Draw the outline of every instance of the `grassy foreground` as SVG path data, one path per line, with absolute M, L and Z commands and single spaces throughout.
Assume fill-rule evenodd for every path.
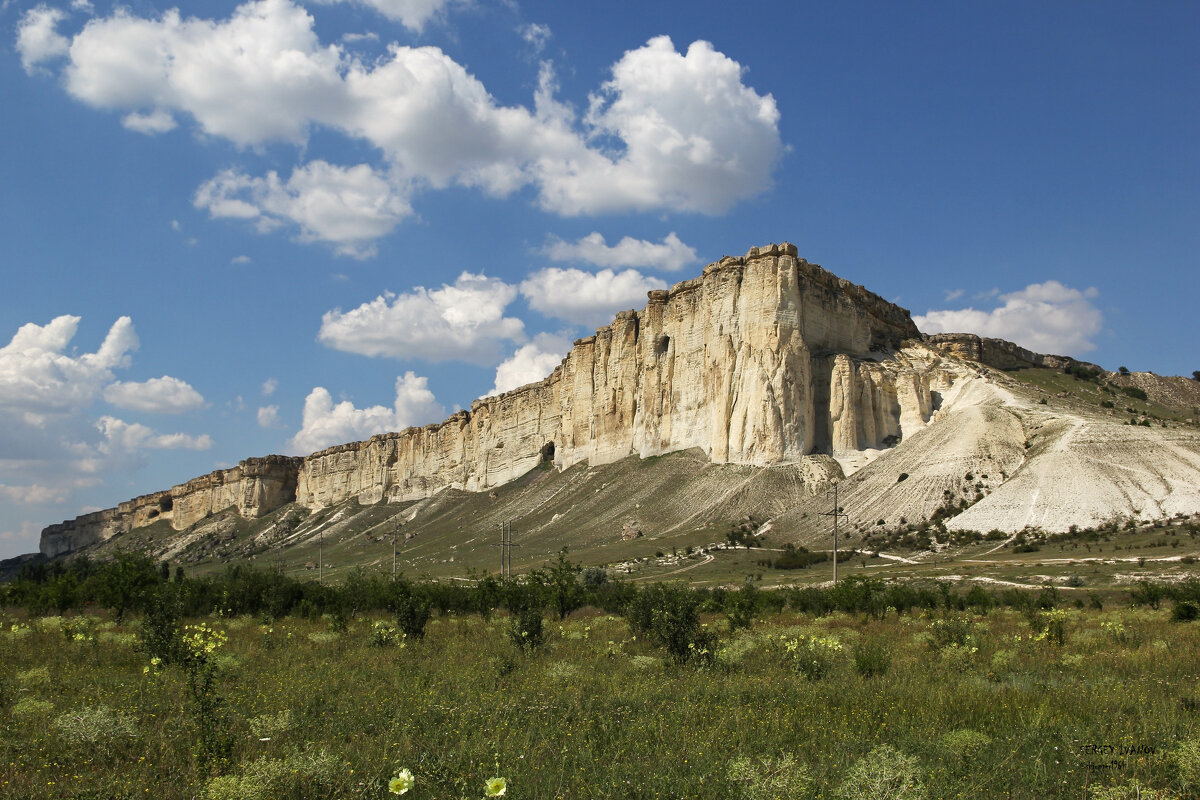
M 931 612 L 869 620 L 858 615 L 771 615 L 733 633 L 724 615 L 705 616 L 706 630 L 719 634 L 710 657 L 678 665 L 618 618 L 585 609 L 559 623 L 546 619 L 546 644 L 530 650 L 513 645 L 508 617 L 446 616 L 429 621 L 424 640 L 392 638 L 392 619 L 283 619 L 266 625 L 248 617 L 190 620 L 213 681 L 206 685 L 184 666 L 153 666 L 139 644 L 138 626 L 87 616 L 29 618 L 10 611 L 0 634 L 0 796 L 18 798 L 386 798 L 390 779 L 411 769 L 413 798 L 479 798 L 488 778 L 503 777 L 510 798 L 1180 798 L 1200 795 L 1200 622 L 1173 622 L 1165 609 L 1052 610 L 1037 618 L 1011 610 Z

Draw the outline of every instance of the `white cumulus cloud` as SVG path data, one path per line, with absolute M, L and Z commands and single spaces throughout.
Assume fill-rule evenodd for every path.
M 8 488 L 2 493 L 14 501 L 55 505 L 65 503 L 76 489 L 98 484 L 103 478 L 116 476 L 145 463 L 141 453 L 148 449 L 207 449 L 212 443 L 209 436 L 158 432 L 148 427 L 107 416 L 92 420 L 88 409 L 102 397 L 122 407 L 148 411 L 173 411 L 202 406 L 203 398 L 184 381 L 167 376 L 142 382 L 116 382 L 114 370 L 128 368 L 140 341 L 128 316 L 116 319 L 94 352 L 78 352 L 72 345 L 81 319 L 64 314 L 43 325 L 29 323 L 20 327 L 7 345 L 0 347 L 0 484 Z
M 600 267 L 636 267 L 674 271 L 697 262 L 696 249 L 684 244 L 673 231 L 660 244 L 625 236 L 616 245 L 608 245 L 604 236 L 596 231 L 573 242 L 568 242 L 553 236 L 543 249 L 543 253 L 555 261 L 584 261 Z
M 387 179 L 365 164 L 345 168 L 318 160 L 295 168 L 286 182 L 273 171 L 261 179 L 228 169 L 201 185 L 194 198 L 195 206 L 208 210 L 212 218 L 225 217 L 255 221 L 261 231 L 272 230 L 288 222 L 299 227 L 301 241 L 318 241 L 333 244 L 338 254 L 361 258 L 375 255 L 373 241 L 387 234 L 412 211 L 407 198 Z
M 170 376 L 163 376 L 142 382 L 116 382 L 104 388 L 103 397 L 107 402 L 119 408 L 151 413 L 181 413 L 202 408 L 206 404 L 202 395 L 186 382 Z
M 547 43 L 552 36 L 552 31 L 548 25 L 536 23 L 530 23 L 522 25 L 518 28 L 518 32 L 524 41 L 532 47 L 535 53 L 541 53 Z
M 767 188 L 782 149 L 775 100 L 745 85 L 743 66 L 699 40 L 680 53 L 668 37 L 657 37 L 621 56 L 580 116 L 570 104 L 557 100 L 553 69 L 545 62 L 531 104 L 502 105 L 477 77 L 439 48 L 391 45 L 385 57 L 367 62 L 337 43 L 321 43 L 311 14 L 290 0 L 253 0 L 238 7 L 227 19 L 186 18 L 174 9 L 156 17 L 141 17 L 124 7 L 90 21 L 68 42 L 57 30 L 62 15 L 40 6 L 25 16 L 17 43 L 27 70 L 65 54 L 62 82 L 71 95 L 88 105 L 122 114 L 127 127 L 145 133 L 161 133 L 189 118 L 203 134 L 249 148 L 279 141 L 304 144 L 314 127 L 333 131 L 379 152 L 379 162 L 346 167 L 319 162 L 295 165 L 287 179 L 273 172 L 259 177 L 237 167 L 223 171 L 199 188 L 195 202 L 216 217 L 253 220 L 264 233 L 285 224 L 298 226 L 301 240 L 329 242 L 347 255 L 370 255 L 372 243 L 410 215 L 412 192 L 461 184 L 501 197 L 531 186 L 542 208 L 563 215 L 659 210 L 717 214 Z M 447 0 L 358 0 L 416 29 L 446 9 Z M 525 31 L 535 45 L 546 31 L 530 28 Z
M 279 405 L 267 405 L 269 406 L 259 407 L 257 411 L 257 422 L 260 427 L 267 428 L 277 427 L 280 423 L 279 414 Z
M 21 59 L 22 65 L 27 73 L 32 73 L 44 62 L 67 55 L 70 44 L 68 39 L 57 32 L 57 26 L 67 16 L 62 10 L 44 5 L 39 5 L 24 14 L 18 25 L 16 47 Z
M 742 82 L 743 67 L 702 40 L 691 43 L 685 54 L 678 53 L 669 37 L 660 36 L 625 54 L 612 68 L 613 77 L 591 96 L 585 121 L 589 137 L 614 137 L 624 145 L 618 155 L 590 149 L 580 156 L 546 163 L 542 171 L 542 206 L 567 215 L 665 208 L 716 214 L 767 189 L 782 148 L 778 127 L 779 113 L 772 95 L 760 95 Z
M 593 274 L 579 269 L 564 269 L 551 267 L 534 272 L 520 284 L 520 291 L 532 308 L 548 316 L 565 320 L 578 325 L 595 327 L 609 324 L 617 311 L 639 308 L 646 305 L 647 291 L 666 288 L 666 282 L 631 269 L 617 272 L 608 268 Z
M 346 2 L 371 8 L 389 19 L 400 23 L 407 28 L 420 33 L 428 22 L 443 15 L 451 5 L 462 0 L 316 0 L 316 2 L 327 4 Z
M 518 319 L 504 316 L 505 309 L 516 297 L 517 289 L 499 279 L 463 272 L 453 284 L 430 290 L 420 286 L 403 296 L 387 293 L 346 312 L 336 309 L 324 314 L 318 337 L 321 342 L 335 349 L 365 355 L 398 358 L 416 358 L 432 361 L 459 360 L 480 364 L 493 364 L 499 360 L 506 341 L 521 342 L 525 338 L 523 322 Z
M 57 504 L 65 502 L 70 493 L 70 489 L 66 487 L 49 487 L 36 484 L 24 486 L 12 486 L 0 484 L 0 496 L 5 497 L 9 502 L 34 505 L 39 504 Z
M 206 434 L 196 436 L 180 433 L 160 434 L 147 426 L 137 423 L 130 423 L 108 415 L 99 418 L 95 426 L 104 437 L 104 442 L 98 447 L 103 454 L 117 456 L 125 454 L 133 454 L 142 449 L 177 449 L 206 450 L 212 447 L 212 439 Z
M 391 408 L 378 405 L 357 409 L 349 399 L 335 404 L 328 390 L 323 387 L 315 387 L 305 399 L 301 429 L 288 443 L 289 450 L 296 454 L 308 454 L 333 445 L 366 439 L 375 434 L 397 431 L 413 426 L 438 421 L 445 416 L 445 411 L 428 388 L 427 378 L 409 371 L 396 379 L 394 404 Z
M 561 362 L 572 346 L 572 341 L 564 336 L 542 333 L 535 336 L 533 341 L 519 348 L 497 367 L 494 385 L 488 395 L 497 395 L 546 378 Z
M 148 135 L 154 135 L 168 132 L 176 127 L 177 123 L 172 114 L 160 108 L 148 113 L 131 112 L 122 119 L 122 125 L 131 130 Z
M 0 349 L 0 407 L 25 409 L 35 414 L 83 408 L 93 402 L 103 387 L 113 380 L 112 369 L 129 365 L 129 351 L 137 349 L 139 343 L 130 317 L 120 317 L 111 327 L 97 352 L 73 356 L 64 352 L 76 333 L 80 317 L 63 314 L 42 327 L 32 322 L 21 326 L 8 345 Z
M 990 310 L 981 310 L 969 307 L 955 310 L 932 310 L 913 318 L 919 329 L 927 333 L 958 332 L 973 333 L 981 336 L 1005 339 L 1037 352 L 1059 354 L 1073 354 L 1087 352 L 1095 348 L 1093 340 L 1102 328 L 1102 313 L 1091 301 L 1099 295 L 1095 288 L 1080 290 L 1066 286 L 1054 279 L 1038 284 L 1030 284 L 1021 290 L 998 296 L 1002 304 Z

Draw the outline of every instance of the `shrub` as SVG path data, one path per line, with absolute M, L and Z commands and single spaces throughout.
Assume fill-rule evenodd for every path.
M 924 800 L 927 796 L 918 760 L 888 745 L 879 745 L 870 751 L 868 755 L 856 762 L 833 795 L 840 800 Z
M 53 725 L 68 744 L 77 748 L 96 751 L 102 754 L 109 754 L 121 741 L 131 739 L 136 736 L 136 726 L 133 716 L 125 712 L 113 711 L 104 705 L 92 708 L 86 707 L 61 714 L 53 720 Z
M 655 584 L 643 588 L 629 605 L 626 618 L 634 632 L 645 635 L 654 643 L 665 648 L 676 663 L 685 663 L 691 661 L 707 662 L 711 659 L 716 641 L 715 635 L 703 629 L 699 615 L 699 596 L 687 587 L 675 584 Z
M 1120 620 L 1114 621 L 1102 621 L 1100 625 L 1101 629 L 1105 634 L 1109 640 L 1115 644 L 1124 645 L 1129 644 L 1130 638 L 1126 627 Z
M 49 668 L 45 666 L 40 666 L 18 673 L 16 677 L 18 682 L 28 689 L 44 689 L 50 687 L 52 681 Z
M 544 644 L 546 639 L 543 622 L 543 609 L 539 606 L 530 605 L 520 609 L 510 618 L 509 631 L 509 638 L 516 647 L 523 652 L 531 652 L 538 649 Z
M 853 647 L 853 659 L 856 672 L 865 678 L 870 678 L 885 675 L 891 667 L 891 655 L 886 646 L 880 641 L 874 639 L 870 640 L 861 640 Z
M 11 712 L 14 717 L 35 720 L 42 720 L 53 711 L 53 704 L 42 699 L 30 697 L 23 697 L 13 705 Z
M 389 647 L 394 646 L 402 641 L 404 637 L 397 629 L 396 627 L 382 620 L 378 620 L 374 622 L 370 636 L 368 641 L 370 646 L 377 647 Z
M 936 649 L 940 650 L 948 646 L 972 647 L 977 645 L 976 636 L 976 625 L 970 618 L 964 615 L 953 615 L 940 619 L 934 620 L 929 627 L 929 632 L 932 638 L 932 646 Z
M 138 630 L 140 648 L 151 658 L 157 658 L 165 665 L 181 663 L 185 657 L 185 653 L 180 626 L 180 618 L 182 614 L 182 602 L 178 592 L 170 585 L 164 584 L 149 600 Z
M 398 580 L 393 584 L 391 605 L 396 615 L 397 623 L 404 636 L 411 639 L 424 639 L 425 628 L 432 614 L 432 604 L 428 598 L 405 580 Z
M 1172 614 L 1172 620 L 1176 622 L 1185 622 L 1194 621 L 1200 617 L 1200 608 L 1197 604 L 1190 601 L 1180 601 L 1175 603 Z
M 758 591 L 752 583 L 746 583 L 736 593 L 731 593 L 726 603 L 726 611 L 731 631 L 748 628 L 752 626 L 757 611 L 758 603 L 757 597 Z
M 788 570 L 806 568 L 813 564 L 828 561 L 828 555 L 824 553 L 813 553 L 803 546 L 798 547 L 790 543 L 786 543 L 782 554 L 773 561 L 772 566 L 777 569 Z
M 1182 789 L 1186 791 L 1194 791 L 1200 789 L 1200 737 L 1182 740 L 1171 752 L 1170 757 L 1178 773 L 1178 779 Z
M 985 734 L 971 729 L 956 729 L 942 736 L 939 742 L 940 746 L 950 754 L 956 760 L 969 764 L 979 759 L 987 747 L 992 743 L 992 739 Z
M 1165 588 L 1160 584 L 1143 580 L 1138 582 L 1134 588 L 1130 590 L 1131 602 L 1136 605 L 1146 605 L 1153 609 L 1158 609 L 1166 593 Z
M 792 667 L 810 681 L 816 681 L 825 677 L 835 666 L 844 648 L 836 638 L 831 636 L 827 637 L 803 636 L 792 638 L 784 636 L 781 640 L 784 648 L 784 652 Z
M 274 739 L 292 730 L 295 725 L 294 717 L 290 709 L 285 709 L 275 714 L 267 714 L 256 716 L 249 720 L 249 726 L 253 735 L 261 739 Z
M 804 797 L 810 793 L 814 785 L 814 780 L 804 765 L 797 762 L 791 754 L 754 759 L 743 757 L 732 760 L 727 768 L 727 779 L 739 789 L 741 797 L 751 800 L 774 800 L 785 797 Z
M 508 634 L 511 642 L 522 652 L 531 652 L 539 648 L 545 643 L 546 637 L 543 624 L 543 612 L 545 605 L 545 598 L 538 584 L 520 584 L 510 580 L 503 585 L 504 603 L 510 614 Z
M 220 776 L 209 781 L 205 790 L 206 800 L 269 800 L 286 797 L 290 800 L 322 800 L 336 795 L 342 766 L 341 760 L 323 750 L 310 749 L 292 754 L 283 759 L 260 758 L 245 765 L 241 775 Z
M 1125 395 L 1140 400 L 1144 402 L 1148 400 L 1148 397 L 1145 391 L 1137 387 L 1129 386 L 1131 387 L 1124 387 L 1122 390 Z
M 1066 624 L 1068 618 L 1066 610 L 1052 609 L 1040 613 L 1030 619 L 1031 626 L 1038 632 L 1035 638 L 1041 640 L 1047 640 L 1060 647 L 1064 645 L 1067 637 Z
M 974 585 L 967 593 L 963 600 L 964 605 L 977 613 L 986 615 L 994 604 L 994 600 L 991 594 L 978 585 Z

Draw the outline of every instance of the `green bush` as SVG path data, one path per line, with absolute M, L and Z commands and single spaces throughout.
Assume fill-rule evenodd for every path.
M 716 638 L 713 633 L 706 631 L 700 623 L 698 594 L 687 587 L 676 584 L 656 584 L 643 588 L 629 605 L 626 618 L 634 632 L 646 636 L 655 644 L 665 648 L 676 663 L 695 661 L 703 663 L 710 661 L 715 649 Z
M 969 765 L 979 760 L 986 750 L 992 744 L 992 739 L 985 734 L 971 729 L 957 729 L 943 735 L 939 741 L 939 745 L 955 760 L 965 765 Z
M 784 637 L 782 641 L 784 652 L 792 667 L 810 681 L 818 681 L 830 673 L 841 658 L 844 647 L 835 637 L 800 636 L 795 638 Z
M 395 613 L 398 626 L 405 637 L 416 640 L 424 638 L 426 626 L 432 614 L 432 604 L 426 595 L 407 581 L 401 579 L 394 582 L 391 589 L 392 593 L 391 605 Z
M 543 608 L 536 605 L 529 605 L 519 609 L 510 619 L 509 628 L 509 639 L 520 650 L 524 652 L 531 652 L 538 649 L 545 643 L 546 637 L 544 630 Z
M 1194 621 L 1200 617 L 1200 606 L 1190 601 L 1180 601 L 1175 603 L 1172 614 L 1172 620 L 1178 622 L 1185 622 Z
M 853 649 L 853 659 L 856 672 L 866 678 L 871 678 L 885 675 L 891 667 L 891 655 L 886 645 L 876 639 L 863 639 L 856 643 Z

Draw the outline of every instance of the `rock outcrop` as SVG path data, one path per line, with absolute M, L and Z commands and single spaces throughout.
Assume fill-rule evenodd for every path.
M 886 447 L 923 428 L 938 405 L 938 395 L 954 380 L 935 356 L 896 356 L 904 342 L 922 338 L 907 311 L 800 258 L 791 243 L 751 249 L 744 257 L 727 257 L 704 268 L 702 276 L 650 294 L 644 309 L 619 313 L 612 324 L 579 341 L 552 374 L 540 382 L 478 401 L 443 422 L 330 448 L 303 458 L 251 459 L 161 492 L 45 529 L 41 552 L 53 556 L 165 518 L 178 531 L 231 506 L 245 517 L 257 517 L 293 500 L 315 510 L 355 498 L 364 503 L 424 498 L 449 488 L 478 492 L 506 483 L 546 460 L 560 470 L 586 460 L 594 465 L 697 448 L 713 463 L 760 466 L 797 462 L 812 453 L 843 454 Z
M 41 535 L 40 550 L 45 556 L 54 557 L 155 522 L 168 521 L 174 530 L 183 530 L 216 512 L 233 506 L 243 518 L 256 518 L 294 500 L 297 474 L 303 459 L 273 455 L 262 458 L 248 458 L 232 469 L 215 471 L 164 491 L 148 494 L 120 504 L 117 508 L 90 513 L 46 528 Z
M 1075 366 L 1105 373 L 1102 367 L 1067 356 L 1036 353 L 1006 340 L 983 337 L 968 333 L 942 333 L 925 336 L 925 341 L 933 347 L 966 360 L 978 362 L 997 369 L 1010 370 L 1037 367 L 1065 369 Z

